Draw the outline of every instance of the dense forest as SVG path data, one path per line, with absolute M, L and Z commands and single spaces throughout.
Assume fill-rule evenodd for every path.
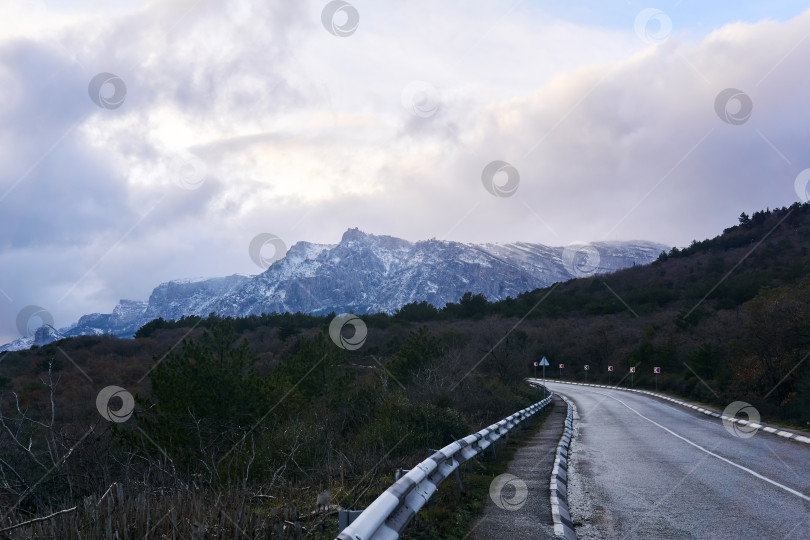
M 234 319 L 215 316 L 151 321 L 132 340 L 84 336 L 0 356 L 0 509 L 0 528 L 75 507 L 61 516 L 4 534 L 51 528 L 62 538 L 99 537 L 121 527 L 135 535 L 202 536 L 233 529 L 282 537 L 300 524 L 310 536 L 335 534 L 314 511 L 318 493 L 329 489 L 332 505 L 360 509 L 389 484 L 393 468 L 414 465 L 429 452 L 540 399 L 523 381 L 534 373 L 533 362 L 545 355 L 553 365 L 546 375 L 569 379 L 583 381 L 589 364 L 588 381 L 608 381 L 607 365 L 614 366 L 612 384 L 630 385 L 629 367 L 636 366 L 634 385 L 665 391 L 722 408 L 736 399 L 753 403 L 764 419 L 806 429 L 810 421 L 810 309 L 810 204 L 746 214 L 719 236 L 664 253 L 651 265 L 561 283 L 494 303 L 472 292 L 440 309 L 423 302 L 406 305 L 394 314 L 361 314 L 368 336 L 358 350 L 341 349 L 328 335 L 334 315 L 272 314 Z M 112 398 L 106 419 L 97 401 L 101 389 L 113 385 L 125 391 Z M 112 417 L 131 393 L 134 399 L 131 418 Z M 663 368 L 655 382 L 653 366 Z

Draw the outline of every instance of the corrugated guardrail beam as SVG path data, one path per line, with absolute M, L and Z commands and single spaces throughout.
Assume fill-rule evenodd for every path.
M 454 442 L 437 451 L 431 456 L 417 465 L 393 484 L 375 500 L 347 527 L 337 536 L 337 540 L 393 540 L 398 538 L 400 533 L 434 493 L 442 481 L 459 468 L 460 465 L 482 452 L 521 423 L 542 409 L 551 401 L 553 393 L 545 399 L 477 432 Z
M 550 479 L 550 502 L 555 533 L 556 537 L 563 537 L 567 540 L 577 540 L 577 535 L 572 522 L 569 510 L 567 494 L 568 476 L 569 449 L 573 435 L 573 418 L 576 407 L 568 398 L 563 397 L 568 407 L 563 434 L 559 442 Z

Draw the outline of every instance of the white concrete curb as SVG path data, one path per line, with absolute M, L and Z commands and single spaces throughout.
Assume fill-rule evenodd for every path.
M 747 425 L 778 436 L 803 443 L 810 444 L 810 438 L 790 432 L 752 422 L 742 419 L 724 416 L 719 413 L 704 408 L 697 405 L 676 399 L 669 396 L 654 392 L 643 390 L 611 386 L 555 380 L 546 382 L 611 389 L 644 394 L 660 398 L 685 407 L 690 408 L 707 415 L 729 422 Z
M 576 540 L 577 536 L 570 515 L 567 498 L 567 476 L 569 456 L 569 449 L 573 435 L 573 417 L 576 407 L 571 401 L 564 397 L 560 396 L 567 404 L 567 413 L 564 431 L 558 446 L 552 472 L 550 478 L 550 503 L 555 535 L 570 540 Z

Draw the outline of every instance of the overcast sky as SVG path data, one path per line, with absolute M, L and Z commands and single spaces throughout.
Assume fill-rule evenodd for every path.
M 680 246 L 721 233 L 741 212 L 786 205 L 807 197 L 794 181 L 810 164 L 810 14 L 804 1 L 662 1 L 653 6 L 635 1 L 427 0 L 354 0 L 350 3 L 309 0 L 116 0 L 0 0 L 0 344 L 17 338 L 16 316 L 26 305 L 44 306 L 60 328 L 91 312 L 110 312 L 120 298 L 145 300 L 157 283 L 177 278 L 261 272 L 247 252 L 251 241 L 259 233 L 274 233 L 288 246 L 300 240 L 335 244 L 348 227 L 415 240 L 435 238 L 473 242 L 529 241 L 561 246 L 576 241 L 646 239 Z M 504 162 L 487 190 L 481 173 L 493 161 Z

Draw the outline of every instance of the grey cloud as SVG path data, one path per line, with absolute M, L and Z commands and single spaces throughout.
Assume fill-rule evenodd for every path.
M 71 64 L 48 47 L 29 42 L 18 42 L 0 49 L 0 63 L 12 73 L 8 87 L 12 88 L 0 113 L 0 137 L 7 141 L 6 154 L 0 165 L 0 208 L 6 225 L 0 229 L 0 247 L 4 249 L 53 245 L 58 243 L 80 245 L 91 242 L 97 232 L 120 224 L 129 214 L 126 204 L 127 194 L 121 178 L 106 162 L 108 158 L 103 152 L 87 146 L 81 131 L 81 121 L 96 108 L 87 97 L 87 81 Z
M 481 113 L 479 125 L 487 126 L 478 141 L 453 165 L 448 177 L 455 179 L 453 190 L 462 190 L 475 172 L 468 164 L 480 156 L 509 161 L 521 171 L 520 195 L 524 202 L 567 239 L 598 239 L 630 213 L 614 232 L 622 238 L 645 237 L 680 244 L 716 234 L 732 223 L 740 211 L 791 204 L 795 197 L 791 185 L 796 173 L 807 165 L 800 163 L 804 140 L 784 134 L 799 131 L 810 119 L 803 104 L 810 80 L 802 66 L 809 60 L 807 52 L 798 50 L 785 56 L 810 27 L 810 15 L 806 14 L 782 27 L 770 25 L 721 33 L 694 47 L 673 43 L 612 66 L 589 68 L 560 78 L 525 99 L 509 102 Z M 729 85 L 748 89 L 754 102 L 754 115 L 744 126 L 732 126 L 722 122 L 713 111 L 715 95 Z M 532 214 L 506 205 L 498 213 L 508 230 L 523 230 Z M 790 37 L 763 55 L 762 47 L 786 32 Z M 787 163 L 765 140 L 765 134 L 791 163 Z M 707 83 L 691 66 L 699 66 L 711 82 Z M 473 224 L 465 233 L 484 232 Z M 773 73 L 758 86 L 758 82 L 773 68 Z M 714 54 L 722 46 L 725 56 Z
M 120 297 L 144 298 L 157 282 L 178 277 L 256 272 L 246 248 L 256 233 L 273 232 L 291 246 L 295 241 L 336 242 L 349 226 L 415 240 L 433 237 L 475 242 L 523 240 L 562 245 L 574 240 L 599 240 L 618 224 L 609 239 L 648 239 L 678 245 L 719 233 L 741 212 L 793 202 L 793 178 L 805 164 L 809 52 L 797 45 L 810 29 L 810 14 L 785 23 L 731 26 L 695 45 L 671 40 L 619 62 L 588 67 L 559 75 L 522 96 L 496 98 L 472 85 L 521 80 L 519 65 L 480 66 L 481 73 L 462 72 L 440 84 L 442 101 L 438 111 L 425 119 L 409 113 L 400 103 L 402 86 L 418 75 L 420 59 L 411 59 L 407 76 L 396 65 L 379 67 L 399 44 L 376 32 L 371 11 L 355 35 L 338 41 L 322 29 L 316 4 L 291 2 L 205 3 L 180 18 L 195 2 L 152 3 L 148 9 L 107 22 L 104 28 L 83 26 L 67 30 L 59 39 L 80 63 L 56 46 L 30 42 L 6 43 L 0 51 L 7 98 L 0 105 L 0 136 L 11 143 L 0 150 L 0 190 L 17 177 L 84 113 L 90 116 L 0 204 L 5 226 L 0 231 L 0 250 L 14 273 L 0 276 L 0 287 L 14 297 L 11 303 L 0 294 L 0 333 L 12 334 L 16 312 L 26 304 L 40 304 L 52 311 L 59 326 L 92 309 L 109 310 Z M 127 82 L 127 101 L 116 111 L 99 110 L 87 97 L 87 82 L 100 70 L 118 74 Z M 749 92 L 755 107 L 751 119 L 742 126 L 727 125 L 714 114 L 714 96 L 729 86 Z M 481 170 L 492 160 L 505 160 L 519 169 L 521 181 L 515 197 L 493 198 L 481 185 Z M 183 190 L 171 182 L 168 165 L 177 153 L 196 153 L 208 167 L 205 181 L 196 190 Z M 487 58 L 498 58 L 498 36 L 490 35 Z M 104 255 L 157 202 L 153 212 L 128 233 L 125 241 Z M 168 115 L 178 119 L 167 136 L 159 130 Z M 60 303 L 62 296 L 81 277 L 81 283 Z M 218 50 L 217 36 L 231 40 Z M 433 64 L 445 61 L 438 49 Z

